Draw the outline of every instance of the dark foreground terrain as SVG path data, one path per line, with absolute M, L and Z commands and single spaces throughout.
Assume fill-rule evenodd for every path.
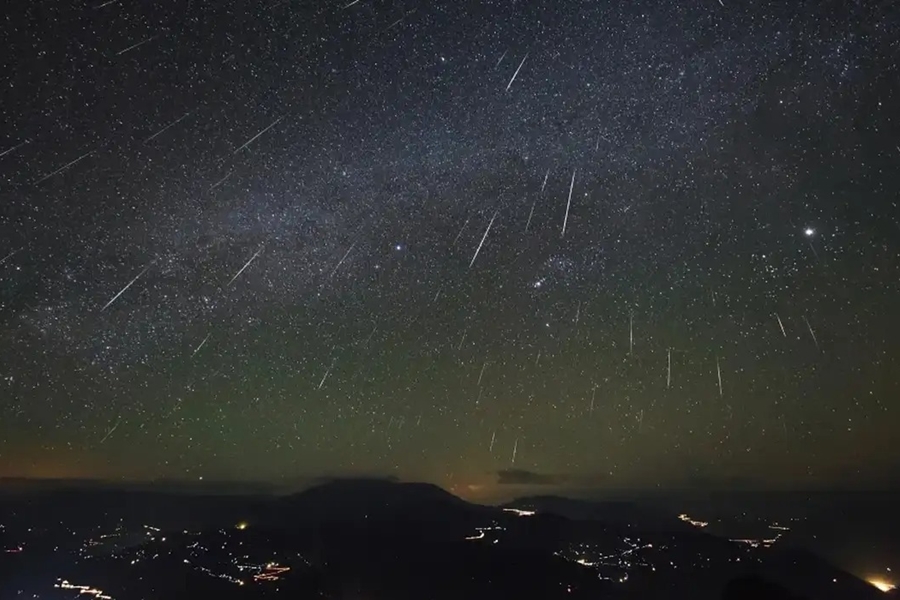
M 768 539 L 734 541 L 704 533 L 690 517 L 639 508 L 628 504 L 581 504 L 554 498 L 528 498 L 501 508 L 469 504 L 434 486 L 376 481 L 335 481 L 286 497 L 181 494 L 103 489 L 3 492 L 0 497 L 0 598 L 132 600 L 214 598 L 364 598 L 368 599 L 509 598 L 723 598 L 870 599 L 892 597 L 812 554 Z

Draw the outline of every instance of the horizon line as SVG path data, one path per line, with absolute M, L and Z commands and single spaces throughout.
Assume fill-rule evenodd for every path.
M 425 480 L 407 480 L 395 476 L 373 475 L 319 475 L 305 476 L 280 481 L 228 479 L 187 479 L 171 478 L 137 479 L 90 477 L 67 478 L 63 477 L 0 476 L 0 492 L 8 484 L 15 484 L 53 487 L 101 486 L 114 488 L 167 486 L 184 489 L 223 488 L 264 491 L 277 494 L 336 481 L 380 481 L 400 484 L 409 483 L 421 483 L 433 485 L 452 493 L 448 488 L 441 484 Z M 779 486 L 759 486 L 743 485 L 732 487 L 678 485 L 666 488 L 658 487 L 584 487 L 574 488 L 560 484 L 494 484 L 496 491 L 521 489 L 526 488 L 532 490 L 531 496 L 550 495 L 564 496 L 583 493 L 652 495 L 754 493 L 788 494 L 809 493 L 813 494 L 834 493 L 881 493 L 900 492 L 900 481 L 873 486 L 813 486 L 792 488 Z

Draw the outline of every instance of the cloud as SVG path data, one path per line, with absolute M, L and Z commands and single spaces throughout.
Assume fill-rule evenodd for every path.
M 497 483 L 503 485 L 554 485 L 564 483 L 569 478 L 562 475 L 547 474 L 543 474 L 521 469 L 504 469 L 497 471 Z

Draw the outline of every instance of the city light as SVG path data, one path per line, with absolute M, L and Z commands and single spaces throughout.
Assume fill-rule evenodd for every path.
M 284 573 L 290 572 L 290 567 L 282 566 L 275 563 L 270 563 L 265 566 L 264 571 L 254 576 L 254 580 L 259 581 L 278 581 Z
M 53 586 L 59 589 L 77 590 L 79 594 L 88 595 L 100 600 L 113 600 L 111 596 L 104 594 L 102 590 L 90 587 L 91 586 L 78 585 L 72 584 L 66 580 L 62 580 Z
M 881 591 L 886 593 L 896 589 L 897 586 L 883 579 L 878 578 L 868 579 L 868 583 L 869 583 Z
M 708 526 L 709 522 L 694 520 L 686 514 L 682 513 L 677 517 L 684 522 L 688 523 L 693 526 L 700 528 L 704 528 Z
M 514 514 L 518 516 L 532 516 L 536 514 L 536 511 L 524 510 L 512 508 L 504 508 L 503 510 Z

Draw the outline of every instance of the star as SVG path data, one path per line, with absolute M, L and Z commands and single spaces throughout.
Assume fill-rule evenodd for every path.
M 885 165 L 897 158 L 894 74 L 900 23 L 861 2 L 848 24 L 819 3 L 735 3 L 719 15 L 703 3 L 650 3 L 622 12 L 604 2 L 542 3 L 541 14 L 487 1 L 476 11 L 452 11 L 452 3 L 345 2 L 339 17 L 311 2 L 260 10 L 250 2 L 222 11 L 210 3 L 186 3 L 205 36 L 169 35 L 171 16 L 155 2 L 109 8 L 142 25 L 106 40 L 104 11 L 81 11 L 73 36 L 53 36 L 55 15 L 11 15 L 13 30 L 42 33 L 38 62 L 31 43 L 9 44 L 12 89 L 4 90 L 0 180 L 5 187 L 0 228 L 0 476 L 33 473 L 39 464 L 76 475 L 279 481 L 300 476 L 393 472 L 438 483 L 504 468 L 489 442 L 519 448 L 517 464 L 590 478 L 613 469 L 610 486 L 680 485 L 695 480 L 694 464 L 713 485 L 743 479 L 778 486 L 810 471 L 823 476 L 797 485 L 843 482 L 840 446 L 853 441 L 854 463 L 874 478 L 900 464 L 900 451 L 884 457 L 900 415 L 888 410 L 900 376 L 884 366 L 900 362 L 900 349 L 885 332 L 896 330 L 900 264 L 885 236 L 894 236 L 896 174 Z M 559 393 L 573 416 L 590 415 L 590 389 L 599 382 L 593 419 L 577 419 L 560 431 Z M 732 460 L 750 446 L 768 448 L 749 462 Z M 712 441 L 689 432 L 735 432 Z M 100 446 L 98 442 L 122 415 L 122 426 Z M 73 60 L 71 44 L 94 50 Z M 76 447 L 71 455 L 42 449 Z

